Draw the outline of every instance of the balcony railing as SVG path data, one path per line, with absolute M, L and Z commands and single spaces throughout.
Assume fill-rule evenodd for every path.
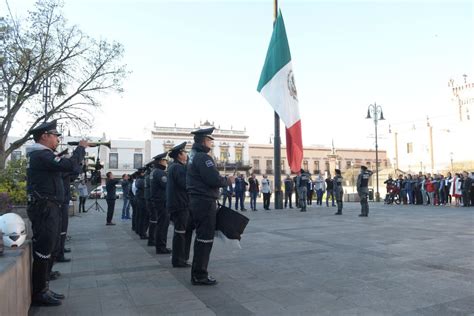
M 249 161 L 226 161 L 216 160 L 216 166 L 218 170 L 232 170 L 247 171 L 252 168 Z

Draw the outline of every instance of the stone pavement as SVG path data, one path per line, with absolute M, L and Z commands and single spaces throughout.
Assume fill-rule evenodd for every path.
M 190 269 L 172 269 L 169 255 L 158 255 L 130 230 L 130 221 L 120 221 L 121 204 L 119 200 L 116 207 L 115 226 L 105 226 L 105 213 L 93 211 L 71 218 L 69 233 L 72 238 L 68 245 L 72 250 L 70 263 L 59 263 L 54 268 L 62 272 L 61 279 L 51 282 L 51 289 L 67 295 L 61 307 L 31 308 L 30 315 L 207 315 L 474 315 L 474 208 L 414 206 L 388 206 L 372 204 L 369 218 L 358 218 L 359 204 L 346 202 L 343 216 L 334 216 L 335 208 L 311 206 L 306 214 L 295 210 L 276 210 L 252 212 L 247 210 L 250 221 L 241 243 L 242 249 L 235 248 L 231 243 L 216 240 L 209 267 L 211 273 L 220 283 L 213 287 L 199 287 L 190 285 Z

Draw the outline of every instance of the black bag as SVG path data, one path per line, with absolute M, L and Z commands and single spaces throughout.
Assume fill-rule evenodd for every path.
M 216 230 L 220 230 L 228 239 L 235 239 L 240 240 L 243 233 L 249 221 L 249 219 L 243 215 L 238 212 L 231 209 L 223 205 L 219 205 L 216 218 Z

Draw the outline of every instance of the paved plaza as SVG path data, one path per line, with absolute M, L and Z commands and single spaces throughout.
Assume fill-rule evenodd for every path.
M 474 315 L 474 208 L 414 206 L 388 206 L 371 203 L 371 211 L 368 218 L 358 217 L 359 207 L 358 203 L 345 203 L 344 216 L 334 216 L 335 208 L 311 205 L 305 214 L 295 209 L 263 211 L 260 204 L 260 211 L 244 213 L 251 219 L 238 250 L 233 243 L 215 240 L 208 271 L 220 282 L 215 287 L 192 286 L 190 282 L 190 269 L 172 269 L 169 255 L 158 255 L 132 232 L 130 221 L 120 221 L 121 202 L 117 201 L 115 219 L 117 226 L 105 226 L 105 213 L 93 211 L 72 217 L 68 234 L 72 237 L 68 245 L 72 250 L 70 263 L 60 263 L 54 267 L 62 273 L 62 278 L 51 282 L 51 288 L 67 296 L 61 307 L 31 308 L 30 315 L 236 315 Z

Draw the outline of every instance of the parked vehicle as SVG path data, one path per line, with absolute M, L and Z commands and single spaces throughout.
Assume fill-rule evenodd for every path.
M 91 191 L 89 195 L 89 198 L 105 198 L 106 195 L 105 190 L 105 186 L 99 186 L 92 190 Z

